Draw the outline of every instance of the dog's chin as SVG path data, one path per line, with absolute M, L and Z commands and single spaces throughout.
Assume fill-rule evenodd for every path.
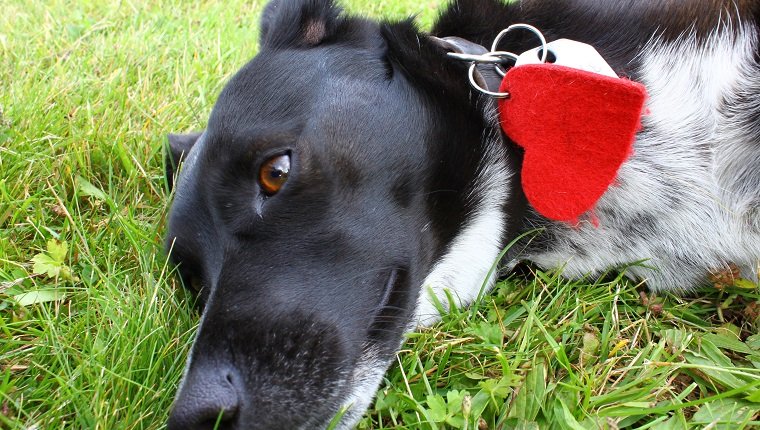
M 412 330 L 416 324 L 412 320 L 417 302 L 409 299 L 417 294 L 412 290 L 409 279 L 409 270 L 404 267 L 398 267 L 389 271 L 383 289 L 383 293 L 369 330 L 370 336 L 365 344 L 348 381 L 349 391 L 345 397 L 337 414 L 319 425 L 308 425 L 301 428 L 327 428 L 331 426 L 336 429 L 353 429 L 367 411 L 383 381 L 383 377 L 395 358 L 395 353 L 404 341 L 404 334 Z
M 353 389 L 345 401 L 341 409 L 345 412 L 340 421 L 338 429 L 352 429 L 359 421 L 370 406 L 386 372 L 392 361 L 392 357 L 384 361 L 378 357 L 370 357 L 365 360 L 361 360 L 359 365 L 353 370 L 354 380 L 352 385 Z
M 361 356 L 353 370 L 349 385 L 351 389 L 342 404 L 340 411 L 342 415 L 338 424 L 335 429 L 344 430 L 353 429 L 370 406 L 382 382 L 383 377 L 395 358 L 395 352 L 404 341 L 404 334 L 414 327 L 412 321 L 402 321 L 414 314 L 414 309 L 404 312 L 405 307 L 404 298 L 408 296 L 410 285 L 408 285 L 408 271 L 404 269 L 394 269 L 389 273 L 384 290 L 383 297 L 379 305 L 379 309 L 372 327 L 383 340 L 378 344 L 371 344 L 365 345 Z M 327 428 L 335 419 L 331 419 L 322 425 L 312 428 Z

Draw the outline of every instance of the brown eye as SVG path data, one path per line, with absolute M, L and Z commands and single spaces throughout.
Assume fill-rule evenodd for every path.
M 259 173 L 259 183 L 264 193 L 269 196 L 276 194 L 280 190 L 287 180 L 290 168 L 290 156 L 287 154 L 283 154 L 268 159 L 261 167 Z

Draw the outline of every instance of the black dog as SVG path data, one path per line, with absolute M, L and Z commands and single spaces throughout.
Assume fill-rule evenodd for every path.
M 529 1 L 505 5 L 492 0 L 459 0 L 442 13 L 430 36 L 417 30 L 412 22 L 382 23 L 342 15 L 330 0 L 274 0 L 262 17 L 260 53 L 232 78 L 219 97 L 203 134 L 169 137 L 175 164 L 185 154 L 170 218 L 167 245 L 186 285 L 196 288 L 204 305 L 202 319 L 169 423 L 169 429 L 210 429 L 219 418 L 223 429 L 323 429 L 341 408 L 348 407 L 339 428 L 350 428 L 366 410 L 406 331 L 437 318 L 428 293 L 445 303 L 446 289 L 464 305 L 476 298 L 502 248 L 522 232 L 541 226 L 544 232 L 504 260 L 527 259 L 546 267 L 564 266 L 568 277 L 596 273 L 646 258 L 649 267 L 633 267 L 626 273 L 646 280 L 652 289 L 689 289 L 699 285 L 710 271 L 734 263 L 749 279 L 756 279 L 760 250 L 760 87 L 759 44 L 760 1 Z M 616 72 L 646 85 L 650 96 L 633 155 L 595 207 L 598 223 L 563 224 L 542 219 L 527 202 L 520 187 L 521 151 L 501 133 L 492 100 L 474 91 L 467 82 L 467 64 L 446 56 L 449 51 L 477 51 L 490 43 L 501 29 L 521 21 L 539 27 L 549 39 L 568 38 L 594 45 Z M 519 53 L 537 46 L 529 35 L 519 36 L 507 48 Z

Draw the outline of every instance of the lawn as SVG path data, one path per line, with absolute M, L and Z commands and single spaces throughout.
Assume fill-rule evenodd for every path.
M 256 52 L 260 1 L 124 1 L 2 0 L 0 18 L 0 429 L 163 429 L 198 319 L 191 297 L 182 290 L 160 248 L 169 198 L 163 174 L 163 148 L 166 133 L 201 129 L 224 81 Z M 475 308 L 451 311 L 440 324 L 410 335 L 359 429 L 565 429 L 682 429 L 689 428 L 736 429 L 760 427 L 760 293 L 755 285 L 720 283 L 688 298 L 647 294 L 644 288 L 613 275 L 601 281 L 566 281 L 556 273 L 527 269 L 503 281 Z M 416 13 L 423 26 L 429 25 L 441 0 L 344 1 L 349 10 L 369 15 L 402 18 Z

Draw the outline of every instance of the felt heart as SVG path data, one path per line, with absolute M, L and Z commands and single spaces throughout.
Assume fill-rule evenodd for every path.
M 499 111 L 502 128 L 508 136 L 525 150 L 522 171 L 522 183 L 525 194 L 532 206 L 545 217 L 561 221 L 575 221 L 584 213 L 590 210 L 613 182 L 621 165 L 631 153 L 636 132 L 641 128 L 640 120 L 647 92 L 642 85 L 626 79 L 616 78 L 554 64 L 530 64 L 512 68 L 501 81 L 500 92 L 509 92 L 510 98 L 499 100 Z

